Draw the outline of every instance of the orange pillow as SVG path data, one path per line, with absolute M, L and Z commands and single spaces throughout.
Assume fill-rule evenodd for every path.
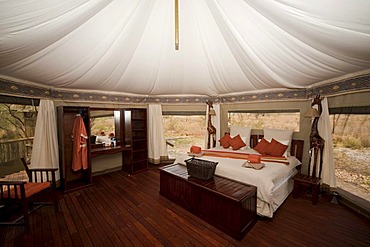
M 232 140 L 232 139 L 228 133 L 226 133 L 219 141 L 221 145 L 225 148 L 229 148 L 230 146 L 230 145 L 229 141 Z
M 230 140 L 229 143 L 233 150 L 237 150 L 245 146 L 246 146 L 246 145 L 242 139 L 241 138 L 239 134 L 237 135 Z
M 268 155 L 280 157 L 283 156 L 284 152 L 287 150 L 288 146 L 289 145 L 285 145 L 279 142 L 274 139 L 272 139 L 270 144 L 267 149 L 266 152 Z
M 254 147 L 254 151 L 255 150 L 261 154 L 264 155 L 266 154 L 266 151 L 268 147 L 270 144 L 266 139 L 262 138 L 260 142 Z

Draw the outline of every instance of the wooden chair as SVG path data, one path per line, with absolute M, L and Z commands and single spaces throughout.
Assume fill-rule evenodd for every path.
M 23 216 L 13 221 L 0 222 L 0 225 L 11 226 L 21 225 L 25 226 L 28 232 L 30 229 L 29 214 L 44 205 L 54 205 L 56 211 L 58 211 L 58 200 L 56 192 L 56 185 L 55 172 L 59 169 L 55 168 L 28 168 L 24 158 L 20 158 L 4 163 L 0 164 L 1 171 L 0 176 L 1 177 L 8 175 L 7 177 L 0 179 L 0 205 L 8 206 L 21 205 Z M 25 170 L 28 178 L 26 181 L 19 180 L 13 175 L 8 174 Z M 44 200 L 50 197 L 51 200 L 44 202 L 39 200 Z M 33 208 L 33 205 L 38 205 L 37 207 Z

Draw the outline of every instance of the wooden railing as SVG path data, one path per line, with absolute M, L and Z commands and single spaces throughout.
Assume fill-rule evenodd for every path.
M 33 141 L 34 137 L 30 137 L 28 138 L 22 138 L 10 140 L 0 140 L 0 163 L 3 163 L 17 158 L 24 157 L 27 161 L 30 159 L 32 150 Z

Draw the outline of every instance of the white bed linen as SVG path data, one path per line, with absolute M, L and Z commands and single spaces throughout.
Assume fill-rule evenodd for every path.
M 276 210 L 291 192 L 291 186 L 283 185 L 286 183 L 298 172 L 295 167 L 301 163 L 296 157 L 290 156 L 286 159 L 289 161 L 289 165 L 287 165 L 275 162 L 263 162 L 266 166 L 259 170 L 254 170 L 256 169 L 242 167 L 242 164 L 247 160 L 207 156 L 202 156 L 201 159 L 218 162 L 215 173 L 217 175 L 238 181 L 246 184 L 250 184 L 257 187 L 257 214 L 263 216 L 269 217 L 271 218 Z M 253 154 L 259 153 L 252 149 L 234 151 L 230 149 L 225 149 L 221 147 L 218 147 L 211 150 L 218 150 L 223 151 Z M 177 157 L 174 164 L 179 163 L 185 165 L 185 160 L 191 158 L 186 154 Z

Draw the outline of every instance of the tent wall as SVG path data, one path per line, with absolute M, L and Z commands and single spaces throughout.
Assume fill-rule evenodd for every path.
M 369 106 L 369 110 L 370 108 L 370 91 L 366 92 L 360 92 L 347 94 L 329 97 L 328 96 L 329 108 L 349 107 L 362 106 Z
M 254 102 L 234 103 L 226 102 L 221 104 L 220 122 L 221 120 L 220 134 L 229 130 L 227 124 L 228 120 L 227 111 L 244 110 L 262 110 L 266 109 L 271 110 L 279 110 L 294 109 L 299 110 L 301 115 L 300 120 L 300 131 L 293 134 L 295 139 L 301 139 L 305 141 L 303 161 L 304 165 L 308 163 L 309 135 L 311 127 L 311 123 L 310 119 L 304 117 L 305 112 L 310 108 L 311 98 L 306 99 L 292 100 Z M 370 91 L 366 91 L 342 93 L 342 94 L 332 96 L 328 96 L 329 108 L 349 107 L 354 106 L 370 106 Z M 86 106 L 100 108 L 138 108 L 146 107 L 148 102 L 135 104 L 123 102 L 113 102 L 109 103 L 105 102 L 98 102 L 59 100 L 55 100 L 55 106 Z M 206 110 L 206 104 L 202 102 L 190 103 L 186 104 L 182 103 L 162 103 L 162 110 L 165 112 L 197 112 Z M 262 130 L 252 130 L 254 134 L 262 133 Z

